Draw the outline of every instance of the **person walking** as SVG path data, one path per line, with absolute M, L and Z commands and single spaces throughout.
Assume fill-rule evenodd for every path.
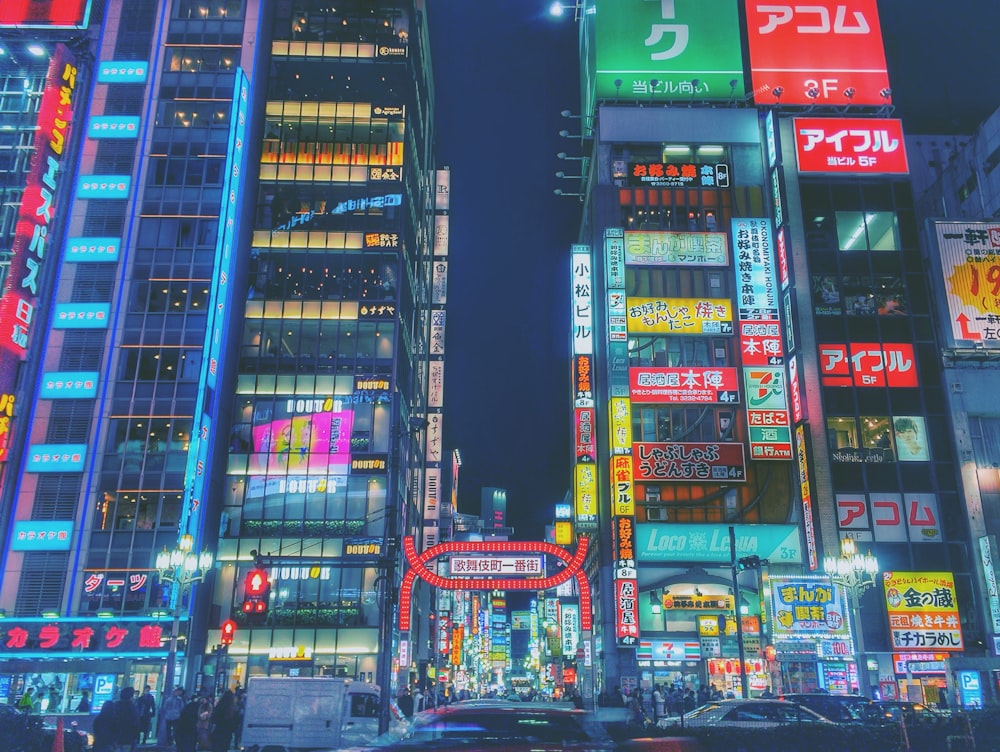
M 89 713 L 91 709 L 91 702 L 88 690 L 81 690 L 81 698 L 76 708 L 75 712 L 80 713 Z
M 111 748 L 114 752 L 134 752 L 139 733 L 140 725 L 139 714 L 133 699 L 136 691 L 131 687 L 125 687 L 121 690 L 119 700 L 114 705 L 114 717 L 113 740 Z
M 196 696 L 184 705 L 172 727 L 174 740 L 176 744 L 177 752 L 196 752 L 198 744 L 198 727 L 201 704 Z
M 180 687 L 175 687 L 171 694 L 163 700 L 160 710 L 160 717 L 157 734 L 157 739 L 169 746 L 174 743 L 174 734 L 175 726 L 186 704 L 184 689 Z
M 227 752 L 230 748 L 230 743 L 236 728 L 237 711 L 235 705 L 235 697 L 233 692 L 227 688 L 221 695 L 213 709 L 210 719 L 210 736 L 212 752 Z
M 27 687 L 18 702 L 17 707 L 20 710 L 31 715 L 35 708 L 34 687 Z
M 145 745 L 149 740 L 152 727 L 152 721 L 156 714 L 156 703 L 151 693 L 151 687 L 146 685 L 142 693 L 136 701 L 136 706 L 139 716 L 139 741 L 140 745 Z
M 93 752 L 111 752 L 114 741 L 115 727 L 115 720 L 114 716 L 115 706 L 113 702 L 107 701 L 102 705 L 100 712 L 94 719 L 92 728 L 94 737 L 93 748 Z
M 658 685 L 655 685 L 652 695 L 653 705 L 653 718 L 654 724 L 664 717 L 665 711 L 665 699 L 662 688 Z

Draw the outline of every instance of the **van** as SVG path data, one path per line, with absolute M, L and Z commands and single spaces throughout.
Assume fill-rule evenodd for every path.
M 292 752 L 366 745 L 378 734 L 380 692 L 376 685 L 341 678 L 325 677 L 250 677 L 247 686 L 241 742 L 245 752 L 262 752 L 266 747 Z

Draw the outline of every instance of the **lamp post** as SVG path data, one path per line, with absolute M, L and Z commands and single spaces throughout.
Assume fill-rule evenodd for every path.
M 172 626 L 164 687 L 163 691 L 165 696 L 173 689 L 181 608 L 184 597 L 191 589 L 194 584 L 204 579 L 213 564 L 213 554 L 208 551 L 193 552 L 193 538 L 189 533 L 181 536 L 176 547 L 168 551 L 166 547 L 157 555 L 155 565 L 160 583 L 170 583 L 170 593 L 169 604 L 172 611 Z
M 872 696 L 864 644 L 863 631 L 860 621 L 860 598 L 870 588 L 876 586 L 879 569 L 878 559 L 872 554 L 860 554 L 853 539 L 845 538 L 841 540 L 840 557 L 830 556 L 824 557 L 823 568 L 833 582 L 844 587 L 848 597 L 851 616 L 851 631 L 857 650 L 857 657 L 859 688 L 861 695 L 868 698 Z

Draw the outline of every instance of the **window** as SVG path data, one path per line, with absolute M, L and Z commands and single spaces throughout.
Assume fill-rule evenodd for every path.
M 898 224 L 896 216 L 890 211 L 837 211 L 836 216 L 836 223 L 839 247 L 843 251 L 867 250 L 876 251 L 892 251 L 900 249 Z

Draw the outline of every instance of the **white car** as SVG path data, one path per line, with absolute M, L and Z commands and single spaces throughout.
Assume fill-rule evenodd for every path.
M 659 725 L 666 728 L 697 727 L 712 726 L 746 728 L 769 728 L 800 723 L 806 723 L 833 726 L 835 724 L 817 713 L 796 703 L 772 699 L 727 699 L 707 703 L 686 713 L 681 717 L 662 720 Z

